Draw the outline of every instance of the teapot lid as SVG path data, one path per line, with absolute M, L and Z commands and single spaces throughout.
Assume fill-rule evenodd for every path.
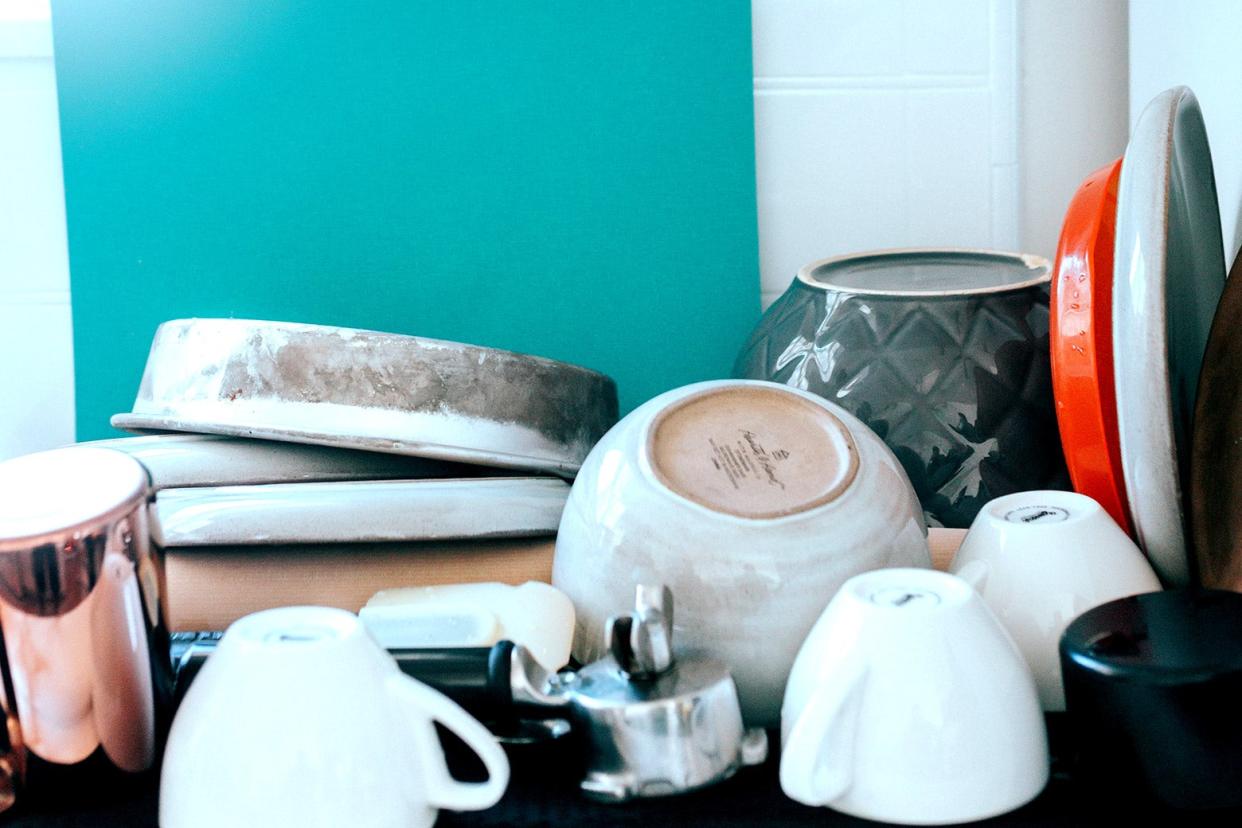
M 572 691 L 576 703 L 586 709 L 628 706 L 645 703 L 665 703 L 691 700 L 724 683 L 732 683 L 732 676 L 724 663 L 714 659 L 685 656 L 666 671 L 651 679 L 636 679 L 626 673 L 611 655 L 591 664 L 566 678 L 565 690 Z
M 639 585 L 636 589 L 634 612 L 610 617 L 605 628 L 605 643 L 610 655 L 585 667 L 565 680 L 564 690 L 572 690 L 579 703 L 591 707 L 691 699 L 723 682 L 733 682 L 726 665 L 714 659 L 683 654 L 679 660 L 673 656 L 673 595 L 667 586 Z

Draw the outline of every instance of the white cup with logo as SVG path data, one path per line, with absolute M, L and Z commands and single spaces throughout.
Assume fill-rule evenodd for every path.
M 787 795 L 804 804 L 827 807 L 853 816 L 902 824 L 942 824 L 983 819 L 1020 807 L 1040 793 L 1048 780 L 1049 762 L 1045 726 L 1031 672 L 1010 638 L 971 586 L 957 577 L 936 571 L 903 568 L 878 570 L 850 578 L 831 601 L 801 647 L 788 682 L 782 712 L 781 786 Z
M 256 613 L 233 623 L 189 689 L 171 728 L 162 771 L 159 822 L 163 828 L 366 826 L 373 828 L 431 826 L 439 809 L 480 810 L 497 803 L 506 788 L 510 772 L 505 754 L 486 728 L 444 695 L 402 673 L 351 612 L 321 607 L 288 607 Z M 478 755 L 490 775 L 484 783 L 463 783 L 451 778 L 434 728 L 436 721 L 455 733 Z
M 1069 622 L 1088 610 L 1111 600 L 1161 589 L 1159 579 L 1137 546 L 1093 498 L 1080 494 L 1061 491 L 1029 491 L 993 499 L 979 511 L 949 569 L 973 585 L 1015 640 L 1034 674 L 1045 711 L 1064 711 L 1065 707 L 1058 644 Z

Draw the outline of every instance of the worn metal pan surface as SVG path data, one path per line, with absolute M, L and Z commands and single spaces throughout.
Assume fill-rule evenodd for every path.
M 187 319 L 165 322 L 157 330 L 132 413 L 113 416 L 114 427 L 137 432 L 170 431 L 218 434 L 360 449 L 572 476 L 596 441 L 617 419 L 616 385 L 609 377 L 574 365 L 501 350 L 425 338 L 318 325 L 234 319 Z

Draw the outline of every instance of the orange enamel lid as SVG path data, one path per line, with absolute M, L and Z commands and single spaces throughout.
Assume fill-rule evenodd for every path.
M 1065 216 L 1057 252 L 1052 285 L 1050 336 L 1053 389 L 1060 433 L 1074 490 L 1094 498 L 1127 533 L 1133 534 L 1127 503 L 1122 467 L 1114 376 L 1112 311 L 1114 241 L 1121 158 L 1088 175 L 1072 199 Z

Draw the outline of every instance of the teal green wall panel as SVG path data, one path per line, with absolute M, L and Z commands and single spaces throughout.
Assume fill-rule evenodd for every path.
M 69 232 L 79 440 L 109 436 L 108 416 L 131 407 L 154 328 L 163 320 L 182 316 L 232 316 L 338 324 L 475 342 L 579 362 L 616 377 L 624 409 L 674 385 L 725 375 L 759 311 L 749 3 L 738 0 L 603 3 L 482 0 L 261 2 L 234 0 L 53 0 L 53 18 Z

